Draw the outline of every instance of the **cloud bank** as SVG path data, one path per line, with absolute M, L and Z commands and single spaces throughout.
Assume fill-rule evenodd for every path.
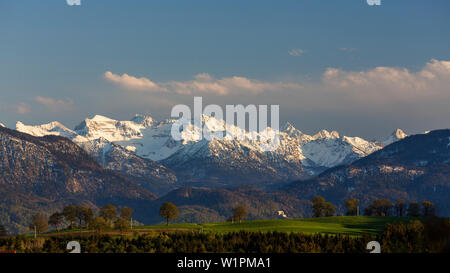
M 377 101 L 394 100 L 400 100 L 409 101 L 417 99 L 437 99 L 440 97 L 449 95 L 450 77 L 450 61 L 439 61 L 434 59 L 424 65 L 420 71 L 412 72 L 405 68 L 385 67 L 379 67 L 366 71 L 351 72 L 333 68 L 328 68 L 322 78 L 324 84 L 333 91 L 342 93 L 346 95 L 350 95 L 359 100 L 369 99 Z
M 55 112 L 71 110 L 74 108 L 73 104 L 74 104 L 72 100 L 70 99 L 66 101 L 62 100 L 56 100 L 52 98 L 37 96 L 35 99 L 35 101 L 44 106 L 51 111 Z
M 206 73 L 196 75 L 193 80 L 183 81 L 155 82 L 145 77 L 139 78 L 127 74 L 119 75 L 108 71 L 103 75 L 107 81 L 120 86 L 126 90 L 172 94 L 193 95 L 206 95 L 210 94 L 219 96 L 234 95 L 252 95 L 264 93 L 276 93 L 277 95 L 290 94 L 314 93 L 319 97 L 325 95 L 339 95 L 354 101 L 369 101 L 373 103 L 382 103 L 388 101 L 411 101 L 423 99 L 431 100 L 449 96 L 448 86 L 450 86 L 450 61 L 441 61 L 433 59 L 426 63 L 422 69 L 416 72 L 412 72 L 406 68 L 396 67 L 378 67 L 365 71 L 347 71 L 336 68 L 327 68 L 323 74 L 321 81 L 300 84 L 296 82 L 272 82 L 256 80 L 240 76 L 226 77 L 218 79 Z
M 13 109 L 15 113 L 22 115 L 28 114 L 31 110 L 31 106 L 23 102 L 13 106 Z
M 13 113 L 21 115 L 23 115 L 27 114 L 31 112 L 31 106 L 25 102 L 11 103 L 1 102 L 0 100 L 0 112 L 6 112 Z
M 297 83 L 287 82 L 270 82 L 254 80 L 243 77 L 236 76 L 217 79 L 206 73 L 196 75 L 194 79 L 189 81 L 175 81 L 156 83 L 147 78 L 138 78 L 127 74 L 119 75 L 108 71 L 104 73 L 104 78 L 108 81 L 118 85 L 128 90 L 135 91 L 160 92 L 165 92 L 188 95 L 197 94 L 213 94 L 221 96 L 244 93 L 249 94 L 257 94 L 268 91 L 279 91 L 285 89 L 297 89 L 301 88 L 301 85 Z

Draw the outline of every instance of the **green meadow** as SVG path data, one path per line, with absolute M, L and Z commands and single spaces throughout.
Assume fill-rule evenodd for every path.
M 241 223 L 230 223 L 232 222 L 220 223 L 190 224 L 172 224 L 168 226 L 164 225 L 142 226 L 135 228 L 140 229 L 149 229 L 169 231 L 184 230 L 195 230 L 207 232 L 215 232 L 222 233 L 238 231 L 268 232 L 272 231 L 287 232 L 300 232 L 308 234 L 313 234 L 317 233 L 326 234 L 341 234 L 355 236 L 360 236 L 364 234 L 370 234 L 374 235 L 382 233 L 383 230 L 387 223 L 400 222 L 408 222 L 414 219 L 406 217 L 393 217 L 343 216 L 337 216 L 335 217 L 312 218 L 304 219 L 288 219 L 266 220 L 260 220 L 244 221 Z

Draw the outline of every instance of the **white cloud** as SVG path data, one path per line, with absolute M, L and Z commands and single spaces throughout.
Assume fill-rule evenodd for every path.
M 147 78 L 138 78 L 124 74 L 122 76 L 114 74 L 109 71 L 105 73 L 105 78 L 109 81 L 119 85 L 129 90 L 156 92 L 169 92 L 179 94 L 196 94 L 200 93 L 207 94 L 214 94 L 222 96 L 237 93 L 235 94 L 242 93 L 256 94 L 268 91 L 279 91 L 285 89 L 297 89 L 301 87 L 298 83 L 282 82 L 267 82 L 249 79 L 244 77 L 240 77 L 236 76 L 217 79 L 206 73 L 196 75 L 193 81 L 173 81 L 161 83 L 156 83 Z
M 385 67 L 379 67 L 366 71 L 351 72 L 329 67 L 323 75 L 323 81 L 328 87 L 342 91 L 362 99 L 373 99 L 377 100 L 394 99 L 410 100 L 420 98 L 432 99 L 444 95 L 448 95 L 448 86 L 450 86 L 450 61 L 439 61 L 434 59 L 429 62 L 418 72 L 412 72 L 405 68 Z
M 344 48 L 346 47 L 338 49 L 341 51 L 348 52 L 352 52 L 356 51 L 356 48 Z
M 288 51 L 288 54 L 292 56 L 298 57 L 304 54 L 306 52 L 302 49 L 292 49 Z
M 31 111 L 31 109 L 30 105 L 29 105 L 25 103 L 20 103 L 14 106 L 13 107 L 15 112 L 22 115 L 27 114 Z
M 22 115 L 29 114 L 27 113 L 31 112 L 31 107 L 29 104 L 22 102 L 16 103 L 12 103 L 0 102 L 0 112 L 11 112 Z
M 141 78 L 134 77 L 127 74 L 119 75 L 111 73 L 113 72 L 108 71 L 104 73 L 104 78 L 109 81 L 122 86 L 127 89 L 141 91 L 153 91 L 162 92 L 166 91 L 165 89 L 161 87 L 157 84 L 148 79 L 143 77 Z
M 66 101 L 62 100 L 56 100 L 52 98 L 38 96 L 34 99 L 39 103 L 42 104 L 50 110 L 54 112 L 64 111 L 73 109 L 73 101 L 70 99 Z

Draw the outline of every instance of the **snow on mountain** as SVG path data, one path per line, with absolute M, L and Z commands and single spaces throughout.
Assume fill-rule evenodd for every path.
M 176 121 L 172 120 L 158 123 L 156 122 L 149 126 L 142 126 L 140 133 L 142 137 L 118 141 L 115 142 L 131 151 L 134 151 L 139 156 L 157 161 L 167 158 L 182 148 L 184 144 L 178 141 L 175 141 L 171 136 L 171 132 L 172 124 Z
M 381 143 L 384 144 L 386 146 L 391 144 L 402 139 L 406 138 L 408 135 L 404 133 L 401 129 L 396 129 L 386 140 Z
M 2 127 L 6 128 L 6 126 L 2 123 L 0 123 L 0 127 Z
M 75 132 L 79 135 L 91 140 L 100 138 L 104 138 L 110 141 L 125 141 L 138 138 L 142 138 L 141 130 L 145 128 L 145 126 L 141 124 L 138 124 L 133 121 L 119 121 L 108 118 L 100 115 L 96 115 L 91 119 L 87 118 L 79 125 L 75 128 Z
M 133 118 L 130 120 L 145 127 L 149 127 L 156 123 L 156 121 L 152 118 L 149 116 L 141 114 L 136 114 L 134 118 Z
M 59 123 L 55 122 L 38 126 L 28 126 L 18 122 L 16 126 L 17 130 L 37 136 L 50 135 L 59 135 L 68 137 L 81 146 L 98 160 L 103 161 L 102 153 L 107 153 L 112 146 L 116 152 L 119 147 L 123 147 L 122 153 L 160 162 L 164 165 L 181 173 L 196 178 L 220 177 L 232 180 L 233 174 L 240 174 L 242 179 L 246 179 L 251 176 L 256 180 L 266 179 L 281 180 L 295 179 L 317 174 L 327 168 L 349 163 L 366 156 L 382 148 L 385 144 L 401 139 L 406 136 L 401 130 L 397 130 L 389 139 L 381 144 L 368 141 L 358 137 L 341 136 L 338 132 L 323 130 L 312 136 L 297 130 L 292 124 L 288 123 L 279 131 L 272 130 L 269 126 L 264 132 L 250 132 L 233 125 L 229 126 L 222 120 L 202 115 L 201 120 L 204 128 L 198 126 L 195 120 L 181 132 L 181 140 L 174 140 L 171 134 L 172 125 L 178 120 L 169 119 L 159 122 L 147 115 L 137 115 L 128 121 L 120 121 L 97 115 L 92 118 L 87 118 L 72 131 Z M 273 151 L 266 151 L 260 147 L 278 133 L 281 144 Z M 116 164 L 109 162 L 110 169 L 119 168 Z
M 321 130 L 315 135 L 313 137 L 314 140 L 323 139 L 339 139 L 340 137 L 339 133 L 336 131 L 329 132 L 326 130 Z
M 21 132 L 36 136 L 54 135 L 66 137 L 70 139 L 81 147 L 86 151 L 100 164 L 104 167 L 132 177 L 134 181 L 151 190 L 156 193 L 162 193 L 158 191 L 167 189 L 167 185 L 155 185 L 158 184 L 171 184 L 177 181 L 176 175 L 171 170 L 160 164 L 149 159 L 138 156 L 135 153 L 136 148 L 132 144 L 122 146 L 114 142 L 121 141 L 125 143 L 134 139 L 142 138 L 141 130 L 145 129 L 145 125 L 152 124 L 150 119 L 136 116 L 135 118 L 139 123 L 132 121 L 117 121 L 100 115 L 96 115 L 91 119 L 86 119 L 73 130 L 69 129 L 58 122 L 53 122 L 46 124 L 35 126 L 31 126 L 25 125 L 21 122 L 17 122 L 15 129 Z
M 19 121 L 19 122 L 16 123 L 16 130 L 21 132 L 40 137 L 48 135 L 53 135 L 66 137 L 70 139 L 77 137 L 77 133 L 69 129 L 60 123 L 55 121 L 50 123 L 37 126 L 30 126 L 26 125 Z
M 343 164 L 348 164 L 377 150 L 381 149 L 381 147 L 375 143 L 370 142 L 358 137 L 354 137 L 340 136 L 337 131 L 330 132 L 323 130 L 311 138 L 313 139 L 302 146 L 303 153 L 306 158 L 315 163 L 315 165 L 328 168 Z
M 131 152 L 126 148 L 102 138 L 91 140 L 77 144 L 90 153 L 96 161 L 106 168 L 126 175 L 132 178 L 137 183 L 146 188 L 150 189 L 151 191 L 159 194 L 162 186 L 161 184 L 157 185 L 157 182 L 163 182 L 167 187 L 167 184 L 172 184 L 177 181 L 177 177 L 171 170 L 160 164 L 151 160 L 140 157 Z

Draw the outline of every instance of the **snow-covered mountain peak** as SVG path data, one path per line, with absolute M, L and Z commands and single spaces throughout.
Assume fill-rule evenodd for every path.
M 312 137 L 317 140 L 318 139 L 339 139 L 340 137 L 339 133 L 336 131 L 334 131 L 330 132 L 326 130 L 322 130 L 317 133 L 317 134 Z
M 0 123 L 0 127 L 2 127 L 6 128 L 6 126 L 2 123 Z
M 137 114 L 130 120 L 145 127 L 149 127 L 154 125 L 154 124 L 158 122 L 151 117 L 151 116 L 143 114 Z
M 398 139 L 402 139 L 407 137 L 407 135 L 408 134 L 404 133 L 404 131 L 400 129 L 396 129 L 394 133 L 395 133 L 395 135 Z
M 400 129 L 396 129 L 386 140 L 382 142 L 385 146 L 386 146 L 404 138 L 406 138 L 408 136 L 404 131 Z
M 284 125 L 284 126 L 281 127 L 281 131 L 286 131 L 297 130 L 290 122 L 286 122 Z
M 359 137 L 340 136 L 339 132 L 322 130 L 313 136 L 303 133 L 288 122 L 280 131 L 268 127 L 260 131 L 250 132 L 233 124 L 227 125 L 226 121 L 212 116 L 202 115 L 198 120 L 192 119 L 190 123 L 183 127 L 180 140 L 175 140 L 172 136 L 172 127 L 179 120 L 169 119 L 159 122 L 146 115 L 137 115 L 130 120 L 120 121 L 99 115 L 86 119 L 73 131 L 56 122 L 39 126 L 28 126 L 21 123 L 17 125 L 17 130 L 38 136 L 53 134 L 57 134 L 68 137 L 84 148 L 91 154 L 103 160 L 101 153 L 123 149 L 122 158 L 133 155 L 161 162 L 171 168 L 177 169 L 195 176 L 195 171 L 189 168 L 197 168 L 199 173 L 207 172 L 207 163 L 215 162 L 225 169 L 237 162 L 252 162 L 245 165 L 235 165 L 236 168 L 252 168 L 256 166 L 261 169 L 265 168 L 282 172 L 290 179 L 296 179 L 299 173 L 306 173 L 313 175 L 329 167 L 350 163 L 373 152 L 382 148 L 383 144 L 367 141 Z M 279 135 L 279 144 L 275 150 L 263 148 Z M 396 130 L 392 142 L 406 135 L 400 130 Z M 185 165 L 187 169 L 180 167 Z
M 291 123 L 287 122 L 282 128 L 280 132 L 280 135 L 282 139 L 291 138 L 289 139 L 294 139 L 298 144 L 299 145 L 312 141 L 314 138 L 311 136 L 302 132 L 294 127 Z
M 303 133 L 299 130 L 294 127 L 290 122 L 286 122 L 284 126 L 282 127 L 280 131 L 292 136 L 302 135 Z
M 202 122 L 204 125 L 208 130 L 208 131 L 215 132 L 225 131 L 227 126 L 225 121 L 222 119 L 218 119 L 214 117 L 205 115 L 202 115 Z
M 122 141 L 129 140 L 142 137 L 141 129 L 145 129 L 143 125 L 135 123 L 134 121 L 118 121 L 101 115 L 97 115 L 90 119 L 87 118 L 75 128 L 75 132 L 80 135 L 85 137 L 90 140 L 95 139 L 102 137 L 110 141 Z
M 66 137 L 71 138 L 72 138 L 77 134 L 72 130 L 67 128 L 67 127 L 56 121 L 41 125 L 37 126 L 30 126 L 26 125 L 19 121 L 16 124 L 16 130 L 25 133 L 35 136 L 40 136 L 38 137 L 49 135 L 54 135 Z
M 295 130 L 295 127 L 289 122 L 287 122 L 281 127 L 281 131 L 285 132 L 289 132 L 290 131 Z
M 362 157 L 366 156 L 382 148 L 381 147 L 381 146 L 374 142 L 371 142 L 366 140 L 359 137 L 349 137 L 345 136 L 342 138 L 342 142 L 350 144 L 353 148 L 352 150 L 356 153 L 360 155 Z
M 116 121 L 108 117 L 100 115 L 96 115 L 91 119 L 90 119 L 91 121 L 96 122 L 107 122 Z M 89 120 L 88 118 L 87 120 Z

